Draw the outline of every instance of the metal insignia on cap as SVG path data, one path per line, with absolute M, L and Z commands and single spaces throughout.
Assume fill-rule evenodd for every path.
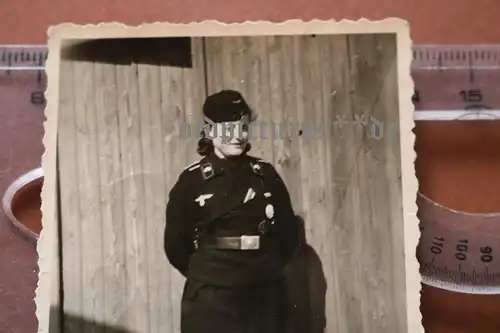
M 272 219 L 274 216 L 274 209 L 273 205 L 269 204 L 265 207 L 266 218 L 267 217 L 268 219 Z
M 240 103 L 243 101 L 240 99 L 236 100 L 233 101 L 233 103 L 237 104 L 235 103 Z

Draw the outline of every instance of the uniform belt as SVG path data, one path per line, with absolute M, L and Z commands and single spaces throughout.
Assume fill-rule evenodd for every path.
M 237 237 L 215 237 L 200 239 L 199 244 L 200 248 L 212 248 L 226 250 L 259 250 L 261 247 L 261 236 L 257 235 L 244 235 Z

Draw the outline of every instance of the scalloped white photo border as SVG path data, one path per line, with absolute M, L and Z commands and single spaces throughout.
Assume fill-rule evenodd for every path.
M 43 228 L 37 245 L 39 270 L 39 279 L 35 299 L 38 322 L 38 333 L 49 333 L 50 311 L 51 305 L 56 305 L 58 297 L 57 245 L 57 198 L 56 193 L 57 179 L 56 170 L 60 51 L 63 40 L 80 40 L 102 38 L 135 38 L 184 36 L 189 37 L 224 36 L 329 34 L 367 34 L 394 33 L 397 38 L 397 57 L 401 156 L 406 278 L 407 332 L 393 332 L 395 333 L 424 333 L 421 321 L 420 304 L 420 281 L 419 266 L 415 254 L 420 234 L 418 227 L 416 199 L 418 184 L 414 168 L 416 154 L 414 150 L 413 117 L 414 106 L 411 99 L 414 87 L 410 72 L 412 59 L 412 44 L 408 22 L 398 18 L 388 18 L 383 20 L 373 21 L 367 19 L 353 20 L 314 20 L 310 21 L 292 20 L 276 23 L 265 21 L 250 21 L 238 23 L 225 23 L 212 20 L 192 23 L 174 23 L 160 22 L 131 26 L 115 22 L 92 25 L 79 25 L 71 23 L 64 23 L 48 29 L 48 41 L 49 53 L 46 65 L 47 85 L 46 96 L 47 100 L 44 141 L 45 152 L 42 158 L 42 166 L 44 173 L 44 183 L 42 191 L 42 222 Z

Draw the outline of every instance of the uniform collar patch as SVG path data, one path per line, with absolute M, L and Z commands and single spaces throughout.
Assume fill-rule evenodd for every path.
M 214 177 L 216 173 L 214 168 L 212 164 L 209 162 L 205 163 L 204 162 L 201 166 L 201 171 L 204 178 L 206 180 L 210 179 Z

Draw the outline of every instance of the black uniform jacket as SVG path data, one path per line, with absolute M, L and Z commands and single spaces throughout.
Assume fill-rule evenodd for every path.
M 247 155 L 226 159 L 221 159 L 212 154 L 189 166 L 180 175 L 170 193 L 166 211 L 165 246 L 166 255 L 171 264 L 185 277 L 212 285 L 232 287 L 256 284 L 280 276 L 284 267 L 290 260 L 298 243 L 296 219 L 285 184 L 273 166 L 257 158 Z M 261 235 L 261 248 L 257 250 L 230 250 L 205 247 L 204 243 L 219 237 L 238 237 L 244 235 Z M 259 226 L 264 220 L 267 227 L 263 232 Z

